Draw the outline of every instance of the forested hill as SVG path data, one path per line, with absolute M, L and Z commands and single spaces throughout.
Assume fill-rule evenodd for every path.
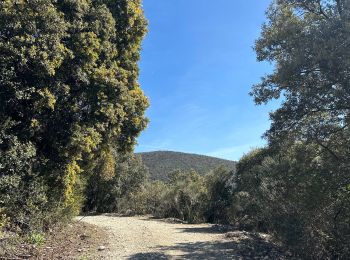
M 186 170 L 190 170 L 192 169 L 201 174 L 205 174 L 212 170 L 217 168 L 222 165 L 223 166 L 230 170 L 234 170 L 236 162 L 217 158 L 208 156 L 193 154 L 179 152 L 167 151 L 157 151 L 153 152 L 138 153 L 142 158 L 144 164 L 149 168 L 151 180 L 152 179 L 166 180 L 169 173 L 177 169 Z

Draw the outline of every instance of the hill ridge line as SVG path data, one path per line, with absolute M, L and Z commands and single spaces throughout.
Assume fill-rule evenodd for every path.
M 194 170 L 199 173 L 203 175 L 211 171 L 216 169 L 221 166 L 223 166 L 229 170 L 235 170 L 236 162 L 230 160 L 204 155 L 189 153 L 180 152 L 174 151 L 151 151 L 149 152 L 134 153 L 137 155 L 140 155 L 144 164 L 149 168 L 150 178 L 154 180 L 164 180 L 168 179 L 169 174 L 175 170 L 182 170 L 187 171 Z

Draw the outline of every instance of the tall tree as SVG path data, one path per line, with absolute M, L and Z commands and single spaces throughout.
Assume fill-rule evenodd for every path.
M 277 0 L 272 3 L 267 13 L 268 21 L 263 27 L 261 37 L 257 41 L 255 47 L 259 61 L 270 61 L 276 66 L 272 74 L 265 76 L 260 84 L 256 85 L 251 92 L 257 104 L 265 103 L 272 99 L 280 98 L 283 102 L 281 107 L 271 114 L 272 126 L 267 135 L 271 141 L 295 132 L 298 138 L 316 141 L 330 151 L 337 158 L 336 152 L 328 146 L 333 136 L 349 132 L 350 116 L 350 54 L 349 50 L 350 44 L 350 3 L 346 0 Z
M 37 160 L 31 167 L 45 180 L 50 189 L 50 197 L 61 202 L 61 207 L 75 212 L 80 208 L 76 194 L 81 173 L 91 171 L 103 164 L 114 164 L 109 161 L 113 149 L 123 152 L 131 150 L 139 133 L 146 127 L 147 119 L 143 116 L 148 103 L 138 83 L 138 62 L 140 55 L 141 42 L 146 31 L 147 24 L 143 14 L 141 0 L 64 0 L 60 1 L 50 0 L 18 1 L 6 0 L 0 2 L 0 122 L 9 122 L 1 125 L 0 132 L 15 137 L 18 142 L 30 144 L 35 151 Z M 2 137 L 0 149 L 3 153 L 14 145 L 8 139 Z M 3 176 L 12 174 L 8 171 L 2 172 Z
M 349 249 L 350 189 L 350 104 L 350 0 L 274 0 L 267 13 L 268 22 L 263 25 L 262 33 L 255 46 L 258 60 L 272 62 L 275 69 L 271 74 L 264 77 L 261 83 L 253 87 L 251 94 L 257 104 L 265 103 L 273 99 L 281 99 L 282 105 L 270 115 L 272 123 L 271 128 L 265 133 L 269 143 L 268 148 L 244 158 L 238 166 L 238 186 L 243 187 L 241 197 L 236 201 L 244 201 L 248 198 L 255 197 L 259 203 L 251 203 L 252 199 L 248 200 L 248 211 L 239 214 L 254 214 L 262 216 L 269 211 L 264 220 L 259 217 L 255 220 L 266 222 L 275 233 L 299 254 L 308 259 L 332 258 L 337 259 L 349 259 Z M 245 184 L 253 179 L 258 189 Z

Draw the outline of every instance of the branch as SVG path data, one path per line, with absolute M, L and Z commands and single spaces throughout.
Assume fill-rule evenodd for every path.
M 327 151 L 338 161 L 340 161 L 339 156 L 328 147 L 318 140 L 316 139 L 317 144 L 319 145 Z
M 321 0 L 319 0 L 318 3 L 318 10 L 316 10 L 312 8 L 307 4 L 303 3 L 299 3 L 300 6 L 305 9 L 309 12 L 317 15 L 322 15 L 324 18 L 329 19 L 329 17 L 324 11 L 321 4 Z
M 325 13 L 323 8 L 322 7 L 321 0 L 318 1 L 319 9 L 319 14 L 323 15 L 326 19 L 329 19 L 328 15 Z
M 338 12 L 340 16 L 342 15 L 343 11 L 342 5 L 342 1 L 340 0 L 336 0 Z

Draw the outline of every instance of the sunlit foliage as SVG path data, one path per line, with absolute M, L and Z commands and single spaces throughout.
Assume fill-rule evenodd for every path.
M 0 1 L 0 149 L 1 159 L 5 165 L 0 167 L 1 182 L 13 178 L 17 180 L 7 185 L 28 185 L 31 178 L 41 182 L 48 189 L 42 193 L 47 197 L 47 204 L 60 208 L 67 214 L 76 214 L 80 209 L 85 176 L 100 169 L 102 174 L 113 175 L 108 171 L 114 164 L 108 152 L 114 149 L 120 152 L 130 151 L 135 143 L 135 137 L 145 128 L 147 121 L 143 114 L 149 103 L 138 85 L 138 62 L 141 42 L 146 31 L 146 25 L 140 1 L 116 0 L 87 0 L 71 1 L 38 0 L 34 1 Z M 5 208 L 6 214 L 11 215 L 9 204 L 2 199 L 0 208 Z M 30 199 L 30 195 L 21 194 L 23 203 Z M 23 169 L 15 166 L 23 161 Z M 101 160 L 105 163 L 102 167 Z

